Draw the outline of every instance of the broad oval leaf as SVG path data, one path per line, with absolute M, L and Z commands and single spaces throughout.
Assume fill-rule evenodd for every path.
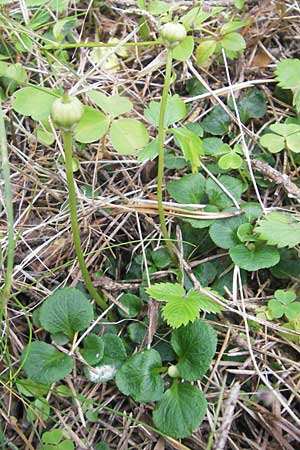
M 227 50 L 234 51 L 240 51 L 246 48 L 246 44 L 244 39 L 241 34 L 240 34 L 236 32 L 226 34 L 222 39 L 221 42 L 222 47 Z
M 135 401 L 145 403 L 159 400 L 163 393 L 163 380 L 158 370 L 162 367 L 161 357 L 157 351 L 153 349 L 137 353 L 126 361 L 117 372 L 116 377 L 116 383 L 121 392 L 126 395 L 130 395 Z
M 177 180 L 167 183 L 167 190 L 170 196 L 175 200 L 180 203 L 186 203 L 197 204 L 201 203 L 205 194 L 205 189 L 206 181 L 204 176 L 200 173 L 193 174 L 185 175 Z
M 83 330 L 87 328 L 93 319 L 94 315 L 92 306 L 84 294 L 79 289 L 73 288 L 63 288 L 56 291 L 56 292 L 47 298 L 41 307 L 40 314 L 40 321 L 43 328 L 47 331 L 53 334 L 59 333 L 63 333 L 71 339 L 75 332 Z
M 71 373 L 73 365 L 72 357 L 59 351 L 53 346 L 44 342 L 35 341 L 30 344 L 28 357 L 27 355 L 23 368 L 27 376 L 34 381 L 43 384 L 51 384 L 62 379 Z M 24 358 L 28 349 L 28 345 L 23 351 L 22 358 Z
M 88 106 L 84 106 L 84 113 L 81 119 L 77 125 L 74 130 L 75 136 L 75 140 L 81 143 L 90 143 L 98 140 L 105 135 L 109 125 L 109 120 L 102 112 Z
M 255 248 L 253 251 L 249 250 L 246 246 L 241 244 L 234 247 L 230 248 L 229 252 L 230 256 L 234 263 L 242 269 L 249 271 L 254 271 L 265 268 L 269 268 L 277 264 L 280 260 L 280 256 L 279 252 L 275 247 L 271 247 L 267 246 Z
M 213 39 L 209 39 L 207 40 L 203 40 L 199 45 L 196 50 L 196 60 L 198 65 L 200 66 L 207 62 L 210 57 L 214 52 L 216 48 L 217 42 Z
M 217 246 L 224 249 L 228 249 L 240 243 L 238 236 L 238 230 L 241 224 L 247 223 L 247 218 L 243 215 L 240 216 L 234 217 L 228 219 L 220 220 L 215 221 L 211 226 L 209 230 L 210 237 Z
M 111 143 L 115 150 L 122 154 L 128 155 L 133 154 L 136 150 L 144 147 L 148 144 L 149 138 L 148 131 L 143 123 L 135 119 L 119 119 L 113 121 L 110 131 L 110 137 Z
M 284 149 L 285 147 L 285 141 L 284 137 L 271 133 L 267 133 L 260 137 L 259 142 L 262 147 L 266 148 L 272 153 L 277 153 Z
M 207 403 L 203 394 L 198 388 L 187 383 L 178 383 L 176 380 L 171 387 L 163 395 L 153 412 L 153 420 L 156 427 L 164 433 L 175 438 L 183 438 L 189 435 L 199 427 L 206 413 Z
M 118 307 L 118 311 L 121 316 L 127 318 L 133 318 L 137 316 L 140 312 L 142 307 L 142 303 L 140 299 L 140 298 L 133 294 L 128 293 L 123 295 L 120 299 L 120 303 L 129 310 L 127 314 L 123 309 L 119 308 Z
M 13 109 L 20 114 L 31 117 L 35 120 L 45 120 L 50 116 L 51 108 L 53 103 L 57 97 L 52 90 L 44 88 L 34 87 L 25 87 L 15 92 L 12 104 Z
M 206 192 L 209 198 L 209 204 L 214 205 L 220 209 L 223 209 L 227 207 L 232 206 L 233 202 L 223 190 L 218 185 L 213 179 L 209 178 L 206 184 Z M 236 178 L 226 175 L 222 175 L 218 180 L 231 194 L 237 201 L 240 200 L 241 195 L 243 190 L 243 185 L 240 179 Z
M 178 357 L 178 362 L 177 367 L 181 376 L 188 381 L 195 381 L 202 377 L 207 371 L 216 351 L 217 337 L 215 330 L 208 324 L 200 319 L 185 326 L 173 331 L 171 339 L 171 344 Z

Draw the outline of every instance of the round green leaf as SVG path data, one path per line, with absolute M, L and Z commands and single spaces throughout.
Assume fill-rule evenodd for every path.
M 217 339 L 216 332 L 210 325 L 199 319 L 172 332 L 171 344 L 178 357 L 178 361 L 177 368 L 181 376 L 188 381 L 196 381 L 206 373 L 216 351 Z
M 66 335 L 71 339 L 76 331 L 80 331 L 87 328 L 94 317 L 93 308 L 84 294 L 79 290 L 75 288 L 63 288 L 56 291 L 55 293 L 48 297 L 41 307 L 40 316 L 40 321 L 44 329 L 53 334 L 62 333 Z
M 282 304 L 278 301 L 274 299 L 273 299 L 268 302 L 268 311 L 270 314 L 271 318 L 280 318 L 283 316 L 284 312 L 284 308 Z
M 249 223 L 244 223 L 240 225 L 237 231 L 237 236 L 241 243 L 242 242 L 252 242 L 256 241 L 256 238 L 253 233 L 253 228 L 255 227 Z
M 147 145 L 149 138 L 148 132 L 144 124 L 137 120 L 133 119 L 120 119 L 113 121 L 110 131 L 110 139 L 113 146 L 115 150 L 122 154 L 131 154 Z
M 285 311 L 285 314 L 288 320 L 293 321 L 291 320 L 299 319 L 300 317 L 300 302 L 295 302 L 288 304 Z
M 123 317 L 129 318 L 133 318 L 136 317 L 140 313 L 142 305 L 140 298 L 133 294 L 128 293 L 123 295 L 120 300 L 120 303 L 125 306 L 129 310 L 128 314 L 120 308 L 118 308 L 118 310 L 119 314 Z
M 209 203 L 216 206 L 220 209 L 223 209 L 227 207 L 232 206 L 232 201 L 215 182 L 213 179 L 209 178 L 206 184 L 206 192 L 209 198 Z M 219 181 L 231 194 L 237 201 L 240 199 L 243 190 L 243 186 L 241 181 L 239 178 L 235 178 L 227 175 L 222 175 L 219 179 Z
M 171 182 L 167 183 L 167 190 L 170 196 L 175 200 L 180 203 L 188 203 L 197 204 L 202 203 L 205 192 L 205 180 L 204 176 L 200 173 L 191 174 L 185 175 L 179 179 Z
M 242 158 L 236 153 L 232 151 L 231 152 L 221 157 L 218 162 L 219 167 L 223 170 L 236 169 L 240 168 L 243 162 Z
M 152 252 L 152 256 L 153 262 L 157 268 L 162 269 L 168 268 L 172 264 L 172 260 L 168 250 L 166 247 L 162 247 L 157 249 Z
M 194 46 L 194 40 L 192 36 L 187 36 L 182 40 L 180 44 L 176 46 L 173 50 L 173 58 L 178 61 L 184 61 L 188 59 L 189 59 L 193 52 Z
M 238 51 L 242 50 L 246 48 L 246 44 L 244 39 L 240 34 L 236 32 L 226 34 L 222 39 L 221 42 L 222 47 L 227 50 L 234 51 Z
M 300 132 L 299 132 L 291 134 L 287 137 L 286 141 L 288 149 L 296 153 L 300 153 Z
M 112 117 L 116 117 L 123 114 L 128 113 L 133 107 L 132 102 L 128 98 L 119 95 L 107 96 L 99 91 L 91 90 L 88 95 L 95 103 L 98 106 L 106 113 Z
M 266 148 L 272 153 L 277 153 L 284 149 L 285 147 L 285 141 L 284 137 L 274 134 L 270 133 L 266 133 L 259 139 L 260 145 L 261 143 L 262 147 Z
M 39 341 L 35 341 L 30 344 L 30 350 L 23 367 L 26 374 L 32 380 L 42 384 L 51 384 L 62 379 L 71 373 L 73 364 L 72 357 L 59 351 L 52 345 Z M 23 350 L 22 356 L 23 360 L 27 352 L 28 346 Z
M 77 125 L 74 130 L 75 136 L 75 140 L 81 143 L 90 143 L 98 140 L 105 135 L 109 125 L 109 121 L 107 117 L 101 112 L 95 109 L 85 105 L 84 109 L 84 113 L 81 119 Z
M 235 246 L 239 243 L 239 239 L 237 233 L 240 225 L 246 223 L 247 219 L 242 214 L 241 216 L 233 217 L 228 219 L 220 220 L 215 221 L 211 226 L 209 230 L 210 237 L 217 246 L 224 249 L 228 249 Z
M 27 87 L 19 90 L 14 93 L 14 97 L 12 102 L 12 106 L 14 110 L 20 114 L 31 117 L 35 120 L 45 120 L 49 117 L 51 109 L 53 103 L 57 98 L 54 94 L 52 90 L 43 88 L 33 87 Z
M 95 365 L 95 364 L 99 363 L 103 356 L 104 350 L 104 343 L 101 337 L 95 334 L 91 333 L 84 339 L 83 344 L 83 349 L 82 354 L 86 362 L 91 365 Z
M 198 388 L 187 383 L 179 383 L 175 380 L 172 386 L 163 395 L 153 412 L 153 420 L 156 427 L 164 433 L 175 438 L 183 438 L 188 436 L 199 427 L 206 413 L 207 403 L 202 393 Z
M 260 269 L 272 267 L 278 263 L 280 259 L 280 255 L 278 251 L 275 247 L 264 246 L 264 247 L 257 248 L 253 251 L 249 250 L 246 246 L 242 245 L 238 245 L 229 249 L 229 253 L 234 263 L 242 269 L 249 271 L 255 271 Z
M 62 430 L 58 429 L 55 429 L 48 432 L 44 432 L 42 436 L 42 442 L 49 444 L 53 444 L 53 445 L 57 444 L 61 441 L 63 437 L 63 433 Z
M 158 370 L 162 365 L 161 359 L 159 354 L 156 350 L 152 349 L 143 351 L 134 355 L 125 362 L 117 372 L 116 377 L 116 383 L 121 392 L 126 395 L 130 395 L 137 402 L 145 403 L 159 400 L 163 393 L 163 380 Z

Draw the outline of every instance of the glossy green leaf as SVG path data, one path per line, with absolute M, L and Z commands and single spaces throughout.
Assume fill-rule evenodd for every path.
M 188 436 L 199 427 L 206 413 L 207 404 L 204 396 L 198 388 L 187 383 L 178 383 L 176 380 L 171 387 L 163 395 L 153 412 L 153 420 L 156 427 L 164 433 L 175 438 L 183 438 Z
M 201 123 L 201 125 L 206 132 L 215 135 L 221 135 L 225 134 L 228 130 L 231 120 L 230 116 L 227 113 L 219 104 L 213 108 L 211 112 L 205 116 Z
M 82 355 L 86 362 L 91 365 L 95 365 L 100 362 L 100 361 L 103 357 L 104 351 L 104 343 L 102 338 L 95 334 L 91 333 L 84 339 L 83 344 L 83 348 Z
M 229 249 L 229 253 L 234 263 L 242 269 L 249 271 L 254 271 L 266 268 L 270 268 L 278 263 L 280 259 L 280 255 L 278 251 L 275 247 L 263 246 L 265 247 L 256 247 L 253 251 L 244 245 L 238 245 Z
M 121 96 L 117 95 L 108 96 L 99 91 L 91 90 L 88 94 L 89 98 L 91 98 L 97 106 L 99 106 L 102 110 L 113 118 L 118 116 L 129 112 L 132 110 L 133 106 L 132 102 L 126 97 Z
M 116 377 L 116 383 L 119 389 L 123 394 L 131 396 L 135 401 L 143 403 L 158 401 L 161 397 L 163 393 L 163 380 L 159 372 L 159 370 L 162 366 L 160 355 L 156 350 L 152 349 L 150 350 L 145 350 L 135 354 L 126 361 L 117 372 Z
M 59 351 L 53 346 L 44 342 L 35 341 L 30 344 L 28 357 L 27 355 L 23 368 L 27 376 L 32 379 L 32 380 L 42 384 L 51 384 L 62 379 L 71 373 L 73 365 L 73 362 L 71 357 Z M 22 357 L 24 360 L 28 347 L 23 350 Z
M 199 319 L 194 322 L 180 328 L 172 332 L 171 344 L 178 357 L 177 370 L 178 368 L 180 374 L 185 380 L 194 381 L 202 377 L 208 370 L 216 351 L 217 337 L 215 330 L 208 324 Z
M 133 154 L 136 150 L 144 147 L 148 144 L 149 138 L 148 131 L 143 123 L 135 119 L 118 119 L 113 121 L 110 131 L 110 138 L 112 145 L 116 151 L 122 154 Z
M 215 181 L 209 178 L 206 184 L 206 192 L 209 198 L 209 203 L 218 207 L 219 209 L 223 209 L 234 205 L 232 201 Z M 241 194 L 242 196 L 243 186 L 241 180 L 227 175 L 222 175 L 218 180 L 231 194 L 237 201 L 240 200 Z
M 140 298 L 135 295 L 128 293 L 122 296 L 119 301 L 123 305 L 128 309 L 128 314 L 120 308 L 118 308 L 118 311 L 121 316 L 127 318 L 133 318 L 137 316 L 140 312 L 142 307 L 142 303 L 140 299 Z
M 75 136 L 76 141 L 83 143 L 89 143 L 97 141 L 103 137 L 108 129 L 109 121 L 107 117 L 101 112 L 95 109 L 88 106 L 84 106 L 84 114 L 83 116 L 74 130 Z
M 56 291 L 43 302 L 40 313 L 40 320 L 43 327 L 46 330 L 51 333 L 63 333 L 71 339 L 75 332 L 86 329 L 90 324 L 93 319 L 94 315 L 92 306 L 84 294 L 79 289 L 73 288 L 61 288 Z

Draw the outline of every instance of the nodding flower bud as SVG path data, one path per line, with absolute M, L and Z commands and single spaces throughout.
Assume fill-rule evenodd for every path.
M 84 112 L 84 108 L 83 105 L 78 98 L 65 94 L 60 98 L 56 99 L 52 105 L 51 114 L 52 119 L 57 126 L 62 129 L 68 131 L 75 127 L 82 117 Z
M 169 365 L 168 371 L 168 375 L 173 378 L 176 378 L 180 376 L 178 375 L 180 375 L 176 365 L 171 365 L 170 367 Z
M 182 24 L 178 23 L 170 22 L 163 25 L 160 31 L 160 34 L 164 44 L 166 47 L 173 48 L 180 44 L 181 42 L 186 36 L 187 35 L 185 27 Z

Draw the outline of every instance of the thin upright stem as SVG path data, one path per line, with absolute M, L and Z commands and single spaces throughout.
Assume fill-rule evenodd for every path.
M 165 242 L 171 257 L 173 260 L 177 261 L 170 239 L 166 224 L 163 205 L 163 192 L 164 160 L 164 144 L 166 136 L 165 119 L 167 105 L 167 101 L 169 90 L 171 78 L 172 60 L 172 50 L 170 47 L 167 51 L 167 59 L 166 66 L 165 77 L 161 101 L 159 118 L 158 137 L 158 146 L 159 150 L 158 159 L 157 190 L 157 196 L 159 217 L 161 229 Z
M 4 194 L 7 224 L 7 237 L 8 241 L 6 257 L 6 266 L 4 282 L 4 286 L 2 290 L 0 306 L 0 319 L 3 319 L 5 308 L 9 299 L 11 290 L 14 259 L 15 242 L 14 235 L 14 224 L 13 203 L 13 199 L 10 178 L 10 169 L 8 155 L 6 135 L 3 112 L 2 113 L 1 102 L 0 100 L 0 148 L 1 166 L 4 183 Z
M 104 310 L 107 308 L 106 301 L 102 298 L 94 287 L 85 262 L 84 255 L 81 247 L 80 234 L 77 215 L 77 203 L 72 163 L 72 131 L 62 131 L 63 143 L 64 144 L 65 158 L 66 173 L 69 195 L 69 204 L 73 241 L 79 265 L 86 287 L 91 295 L 95 300 L 98 306 Z

